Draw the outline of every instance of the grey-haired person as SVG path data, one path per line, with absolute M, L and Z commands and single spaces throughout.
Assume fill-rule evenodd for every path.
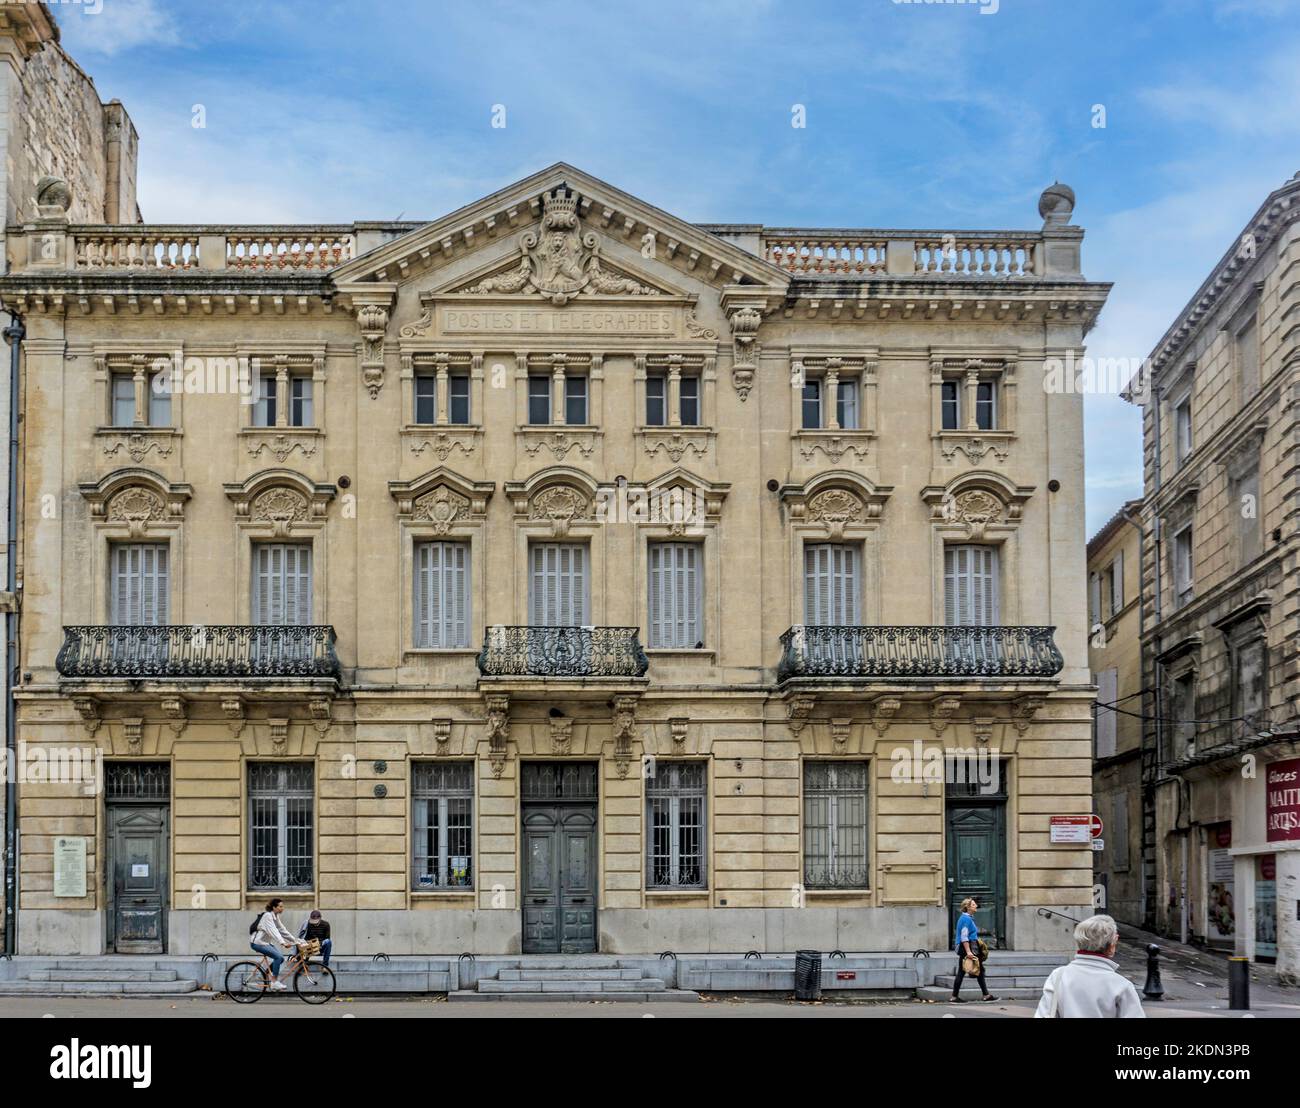
M 1119 972 L 1119 966 L 1113 959 L 1119 940 L 1117 924 L 1109 915 L 1096 915 L 1080 922 L 1075 928 L 1074 935 L 1077 951 L 1071 962 L 1052 971 L 1045 984 L 1035 1016 L 1039 1018 L 1146 1018 L 1134 984 Z

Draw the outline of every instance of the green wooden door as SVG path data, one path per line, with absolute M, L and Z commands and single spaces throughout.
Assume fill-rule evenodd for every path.
M 1005 945 L 1006 924 L 1005 919 L 1007 853 L 1005 823 L 1006 805 L 1002 802 L 967 804 L 950 800 L 947 811 L 947 891 L 949 911 L 949 941 L 952 942 L 961 902 L 968 897 L 975 897 L 980 907 L 974 915 L 982 937 L 991 947 Z
M 587 953 L 596 951 L 596 807 L 589 804 L 565 804 L 550 806 L 528 806 L 523 814 L 523 953 Z

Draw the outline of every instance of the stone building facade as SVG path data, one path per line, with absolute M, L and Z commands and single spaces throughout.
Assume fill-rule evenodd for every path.
M 1098 891 L 1097 906 L 1119 920 L 1139 925 L 1143 922 L 1141 831 L 1142 668 L 1141 663 L 1141 500 L 1128 501 L 1089 541 L 1087 550 L 1090 666 L 1098 690 L 1094 724 L 1094 812 L 1102 819 L 1102 848 L 1094 853 L 1094 875 Z
M 1283 974 L 1300 974 L 1300 804 L 1297 720 L 1300 715 L 1300 542 L 1297 538 L 1300 375 L 1295 325 L 1300 244 L 1300 174 L 1270 194 L 1166 334 L 1131 397 L 1144 406 L 1145 467 L 1142 649 L 1147 699 L 1143 767 L 1149 919 L 1162 930 L 1277 964 Z
M 430 223 L 107 230 L 70 221 L 12 230 L 0 301 L 23 317 L 23 634 L 17 734 L 38 774 L 19 787 L 21 952 L 240 951 L 252 912 L 272 894 L 328 914 L 339 952 L 635 952 L 946 947 L 955 902 L 979 894 L 986 927 L 1005 946 L 1064 949 L 1072 926 L 1039 910 L 1085 911 L 1092 881 L 1088 844 L 1052 842 L 1050 816 L 1091 812 L 1091 684 L 1086 635 L 1081 396 L 1043 388 L 1045 363 L 1077 356 L 1109 289 L 1082 277 L 1073 193 L 1059 185 L 1043 193 L 1041 230 L 977 232 L 778 229 L 689 223 L 562 163 Z M 104 763 L 90 784 L 63 769 L 80 751 Z

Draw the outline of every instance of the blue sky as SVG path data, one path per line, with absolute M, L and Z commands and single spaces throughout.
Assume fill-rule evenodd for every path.
M 139 197 L 147 222 L 351 222 L 358 219 L 434 218 L 561 159 L 691 221 L 842 227 L 1037 228 L 1037 194 L 1054 179 L 1068 182 L 1079 196 L 1074 220 L 1086 227 L 1084 274 L 1116 285 L 1088 348 L 1092 356 L 1143 359 L 1267 194 L 1300 169 L 1300 0 L 1024 0 L 966 4 L 744 0 L 637 3 L 441 3 L 428 0 L 285 0 L 272 4 L 210 0 L 96 0 L 52 4 L 69 51 L 95 79 L 102 97 L 123 99 L 141 134 Z M 1111 395 L 1086 401 L 1088 528 L 1093 531 L 1141 487 L 1138 412 Z M 806 127 L 790 126 L 795 104 L 805 106 Z M 505 106 L 505 128 L 491 127 L 495 104 Z M 1093 127 L 1098 104 L 1105 107 L 1105 128 Z M 207 126 L 191 126 L 199 103 Z

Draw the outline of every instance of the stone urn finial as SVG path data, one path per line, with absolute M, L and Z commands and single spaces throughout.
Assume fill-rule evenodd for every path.
M 38 181 L 35 198 L 39 216 L 43 219 L 66 220 L 72 199 L 70 188 L 65 180 L 51 176 L 45 176 Z
M 1038 208 L 1039 214 L 1044 218 L 1044 226 L 1064 226 L 1069 224 L 1075 205 L 1075 192 L 1067 185 L 1055 182 L 1041 193 Z

